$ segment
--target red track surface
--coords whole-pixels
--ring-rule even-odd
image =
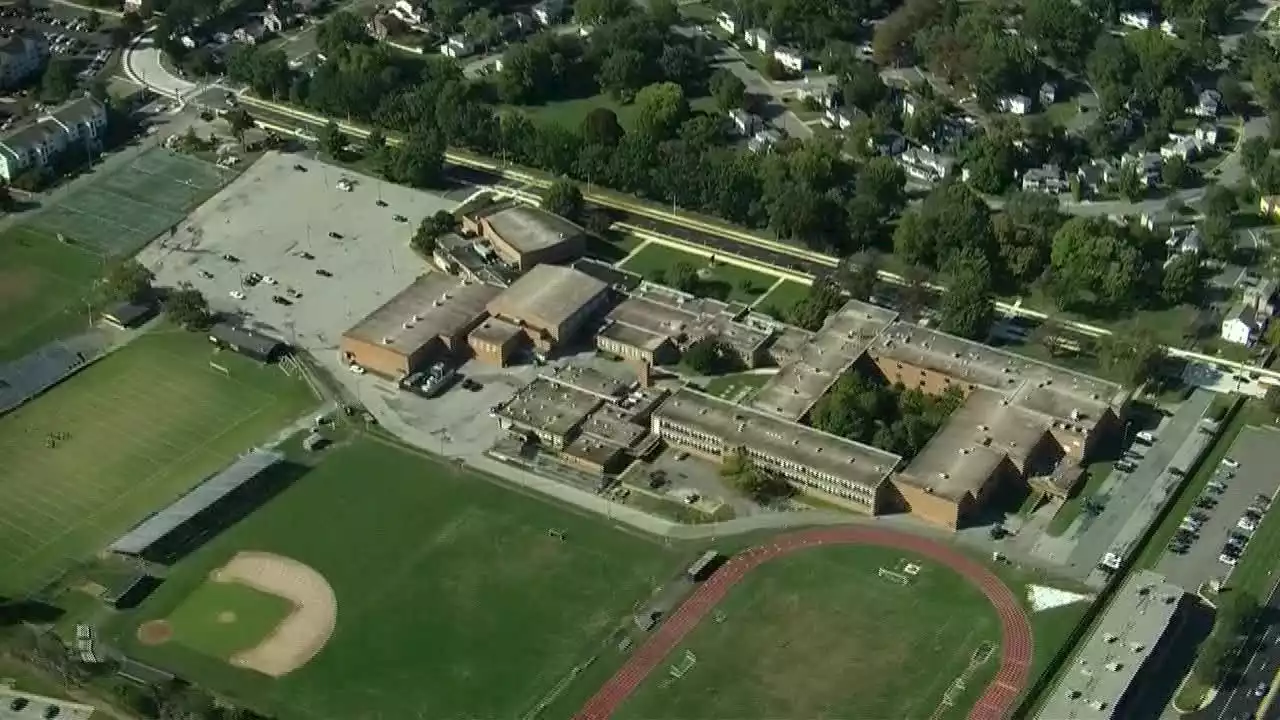
[[[1030,625],[1017,597],[988,569],[970,557],[946,545],[920,537],[889,530],[850,527],[801,531],[778,536],[768,544],[754,547],[734,556],[691,595],[634,654],[628,661],[580,710],[574,720],[603,720],[610,717],[639,685],[748,572],[771,559],[815,546],[837,544],[862,544],[899,548],[937,561],[959,573],[980,589],[996,609],[1002,628],[1000,669],[969,714],[969,720],[1000,720],[1011,714],[1017,699],[1027,684],[1032,658],[1033,643]]]

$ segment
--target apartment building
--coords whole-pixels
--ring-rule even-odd
[[[6,89],[15,87],[39,72],[48,56],[48,44],[37,35],[15,35],[0,42],[0,88]]]
[[[92,153],[101,149],[105,136],[108,120],[105,106],[93,98],[86,96],[68,102],[42,116],[34,123],[16,129],[0,137],[0,177],[7,181],[31,168],[47,166],[52,160],[70,148],[79,146]]]

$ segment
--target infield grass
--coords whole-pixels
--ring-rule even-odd
[[[28,404],[0,418],[0,550],[0,596],[18,594],[43,585],[67,567],[92,555],[148,515],[171,501],[317,402],[304,382],[287,377],[275,366],[265,367],[229,352],[216,355],[230,376],[209,369],[213,350],[202,335],[162,328],[145,335],[94,364]],[[46,445],[51,433],[66,433],[53,449]]]
[[[658,541],[616,529],[601,518],[578,514],[455,466],[364,434],[339,447],[274,499],[177,565],[164,584],[140,609],[121,617],[107,632],[125,651],[283,720],[350,720],[354,718],[520,718],[570,676],[570,669],[597,656],[617,656],[613,633],[655,586],[668,581],[700,548],[671,548]],[[139,623],[169,616],[219,567],[241,549],[272,552],[304,562],[322,574],[337,594],[337,629],[314,660],[278,681],[235,667],[174,643],[146,648],[135,641]],[[550,536],[551,528],[563,532],[564,541]]]
[[[818,547],[772,561],[752,571],[718,607],[723,622],[705,619],[620,709],[618,720],[669,718],[814,718],[931,717],[950,684],[964,672],[974,652],[985,643],[990,656],[968,675],[967,686],[984,687],[999,665],[1000,627],[995,611],[979,590],[951,569],[891,549],[868,546]],[[897,568],[906,560],[920,563],[923,569],[910,585],[900,585],[878,577],[878,567]],[[686,650],[695,653],[696,663],[682,678],[671,679],[668,666],[679,665]],[[939,717],[963,717],[969,709],[957,705]]]
[[[237,653],[256,646],[294,609],[289,600],[234,582],[226,583],[208,580],[183,601],[167,619],[172,631],[172,641],[215,658],[228,659]]]

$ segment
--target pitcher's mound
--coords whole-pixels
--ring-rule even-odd
[[[137,637],[140,642],[145,645],[152,646],[160,645],[170,640],[173,633],[172,628],[168,622],[164,620],[151,620],[140,625],[137,631]]]
[[[223,611],[217,614],[217,621],[221,624],[229,624],[234,623],[237,619],[236,613],[233,611]]]

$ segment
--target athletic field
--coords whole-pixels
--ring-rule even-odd
[[[977,692],[987,685],[999,665],[1000,627],[995,610],[978,588],[950,568],[900,550],[873,546],[822,546],[775,559],[751,571],[620,708],[619,720],[698,718],[963,718],[974,702],[967,692],[953,697],[954,707],[943,706],[943,699],[954,680],[964,675],[966,686]],[[881,567],[898,576],[880,577]]]
[[[227,376],[210,368],[214,350],[202,335],[159,329],[140,338],[20,408],[0,418],[0,506],[0,596],[29,592],[54,579],[63,569],[96,553],[148,514],[159,509],[239,454],[295,419],[316,402],[305,382],[285,376],[277,366],[263,367],[237,355],[218,353],[217,362],[230,371]]]
[[[631,607],[680,570],[698,551],[668,548],[658,541],[616,529],[601,518],[577,514],[456,467],[364,435],[328,451],[328,457],[265,505],[177,565],[164,584],[138,611],[122,616],[106,635],[131,655],[163,667],[282,720],[522,718],[542,701],[573,685],[572,669],[594,658],[618,656],[611,632],[630,620]],[[242,550],[285,556],[322,574],[336,597],[336,625],[318,655],[280,679],[231,666],[220,658],[231,648],[210,642],[222,610],[190,612],[206,604],[209,575]],[[145,646],[136,638],[139,626],[164,618],[174,625],[169,641]]]
[[[0,233],[0,361],[17,357],[84,326],[89,321],[85,304],[92,282],[101,276],[110,257],[128,256],[177,223],[235,176],[200,160],[156,147],[138,156],[132,163],[109,170],[99,170],[74,182],[75,186],[59,200],[40,209],[28,219]]]

